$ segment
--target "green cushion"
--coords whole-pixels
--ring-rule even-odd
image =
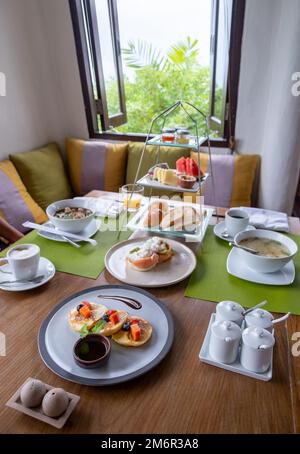
[[[126,183],[133,183],[135,178],[136,173],[141,156],[144,145],[144,143],[138,142],[129,142],[128,155],[127,171],[126,178]],[[182,156],[186,157],[190,157],[190,150],[185,148],[170,147],[166,146],[164,147],[160,147],[160,157],[159,162],[163,163],[167,162],[170,168],[176,168],[176,161]],[[143,160],[138,178],[139,179],[147,173],[150,167],[151,167],[155,164],[155,160],[156,154],[158,147],[154,146],[147,146],[145,151]],[[151,194],[156,195],[162,195],[160,191],[155,191]],[[149,190],[145,190],[145,195],[149,195]],[[164,193],[166,195],[170,195]]]
[[[27,152],[18,153],[10,156],[11,160],[15,166],[28,191],[34,200],[45,210],[48,205],[58,200],[65,199],[72,197],[72,191],[65,172],[64,163],[57,145],[53,143],[42,148]]]

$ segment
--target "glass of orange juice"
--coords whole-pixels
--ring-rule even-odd
[[[121,188],[123,196],[123,202],[126,209],[130,212],[134,212],[138,210],[140,208],[142,200],[144,193],[144,187],[138,184],[129,184],[125,185]]]

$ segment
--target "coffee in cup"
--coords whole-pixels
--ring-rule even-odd
[[[226,212],[225,217],[225,223],[226,229],[228,233],[231,237],[233,237],[238,233],[246,229],[249,224],[249,217],[246,211],[243,210],[238,208],[231,208]]]
[[[6,257],[0,260],[0,262],[8,262],[10,266],[12,272],[17,280],[26,280],[34,278],[37,275],[40,258],[40,249],[37,245],[31,244],[21,244],[13,247],[9,250]]]

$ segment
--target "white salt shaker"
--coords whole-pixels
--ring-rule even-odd
[[[263,309],[258,308],[248,313],[245,317],[246,327],[256,327],[260,328],[265,329],[271,333],[272,333],[273,329],[273,323],[272,323],[274,319],[272,314],[269,312]]]
[[[209,347],[209,352],[212,358],[220,362],[228,364],[233,363],[236,359],[238,354],[238,350],[241,337],[241,329],[236,323],[228,321],[215,321],[211,326],[211,333]]]
[[[271,364],[272,354],[273,347],[275,343],[275,339],[273,335],[268,331],[264,329],[257,327],[249,327],[244,330],[242,334],[242,343],[240,360],[243,367],[253,372],[262,373],[266,372],[269,368]]]
[[[244,308],[239,304],[235,302],[231,301],[223,301],[219,303],[218,303],[216,307],[216,320],[219,321],[231,321],[241,326],[243,319]]]

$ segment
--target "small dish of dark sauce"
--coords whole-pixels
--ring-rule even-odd
[[[94,368],[99,367],[103,365],[108,361],[111,351],[111,347],[110,340],[106,337],[99,334],[89,334],[83,338],[79,339],[75,344],[73,350],[73,356],[75,361],[78,366],[85,368]]]

